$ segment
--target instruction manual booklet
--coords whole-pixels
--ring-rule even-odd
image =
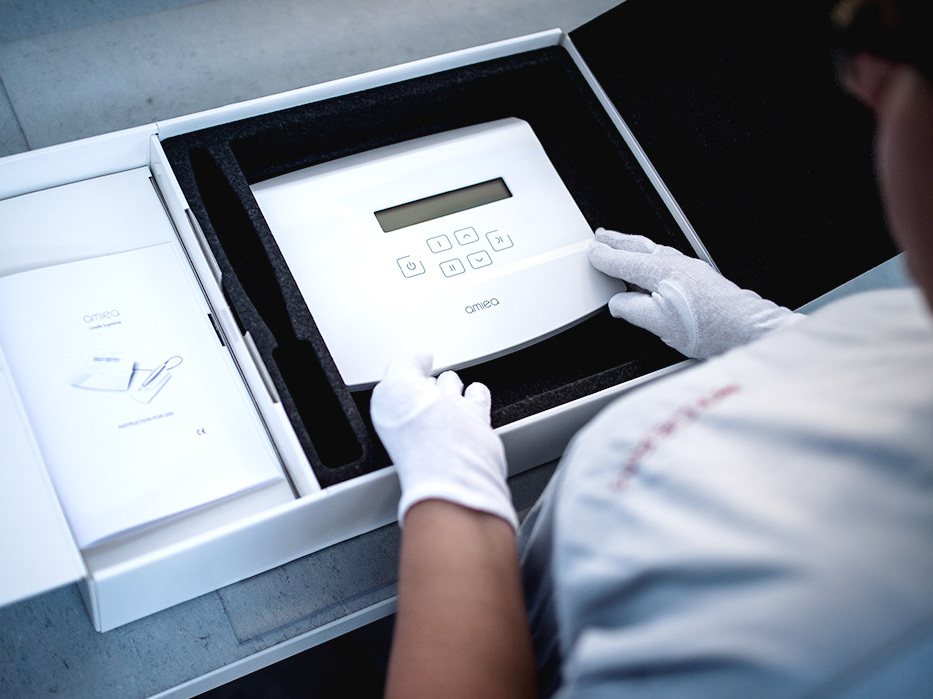
[[[213,329],[205,303],[194,286],[189,267],[173,244],[164,244],[0,277],[0,347],[50,476],[79,546],[83,549],[114,536],[281,479],[284,473],[235,365]]]

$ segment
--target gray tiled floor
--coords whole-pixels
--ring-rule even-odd
[[[571,30],[617,4],[620,0],[472,0],[455,4],[442,0],[53,0],[0,0],[0,156],[139,125],[453,50],[556,27]]]

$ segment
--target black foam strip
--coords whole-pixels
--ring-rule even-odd
[[[203,228],[223,270],[224,289],[236,310],[239,324],[260,339],[257,345],[302,445],[324,487],[388,463],[385,454],[372,443],[368,430],[346,388],[339,381],[320,336],[306,323],[299,335],[292,322],[291,309],[295,307],[297,294],[275,248],[269,251],[263,241],[270,242],[271,236],[257,236],[255,226],[234,186],[236,167],[223,152],[216,154],[203,149],[194,149],[189,153],[192,176],[204,208]]]

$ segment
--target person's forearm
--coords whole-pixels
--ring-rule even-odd
[[[438,500],[428,500],[412,507],[405,518],[400,562],[398,611],[386,689],[386,697],[511,697],[534,696],[534,662],[522,592],[513,527],[500,518]]]

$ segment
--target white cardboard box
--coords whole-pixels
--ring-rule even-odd
[[[217,273],[199,241],[188,206],[160,145],[164,139],[215,125],[528,50],[557,45],[567,48],[697,253],[708,260],[705,250],[637,143],[576,52],[567,35],[557,30],[471,49],[146,126],[0,159],[0,201],[29,194],[110,176],[148,181],[150,177],[189,259],[288,472],[293,489],[285,481],[84,552],[77,549],[16,396],[9,388],[5,370],[0,372],[0,478],[0,553],[6,572],[0,585],[0,604],[6,604],[79,579],[95,627],[103,632],[394,521],[399,491],[395,470],[391,467],[327,488],[320,488],[282,409],[264,388],[263,377],[235,323],[218,284]],[[505,443],[512,474],[557,458],[575,431],[613,397],[655,376],[649,375],[498,428]],[[25,268],[139,247],[131,232],[124,239],[111,236],[69,238],[67,225],[59,233],[44,231],[51,246],[0,235],[0,256],[19,255]],[[132,230],[132,220],[124,220],[126,231]]]

